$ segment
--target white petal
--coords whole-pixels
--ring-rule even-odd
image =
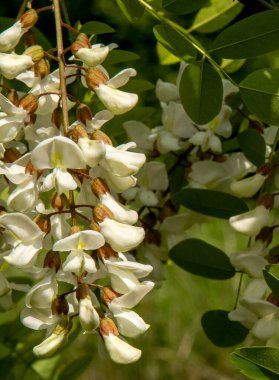
[[[112,300],[111,305],[114,309],[114,307],[121,308],[132,308],[136,306],[148,292],[150,292],[153,287],[154,287],[154,283],[150,281],[145,281],[147,282],[142,282],[141,284],[136,286],[127,293],[116,298]]]
[[[53,251],[59,251],[80,250],[97,249],[104,245],[105,243],[103,236],[99,232],[88,230],[84,230],[86,231],[81,231],[67,237],[56,242],[53,247]]]
[[[137,74],[136,70],[132,68],[128,68],[121,71],[112,78],[109,81],[109,86],[116,89],[117,88],[124,86],[129,80],[130,77],[133,77],[137,75]]]
[[[105,157],[106,152],[105,145],[102,141],[96,140],[91,140],[87,138],[80,138],[78,141],[78,145],[83,153],[85,161],[88,166],[93,167],[97,166],[100,161]]]
[[[91,332],[95,330],[99,325],[100,320],[97,312],[93,306],[90,297],[79,300],[79,318],[81,325],[83,331],[87,332]]]
[[[126,207],[125,207],[115,200],[111,194],[105,193],[107,194],[103,194],[100,198],[100,202],[110,209],[110,210],[113,214],[113,219],[118,220],[116,221],[120,222],[132,225],[136,223],[138,219],[138,215],[137,212]]]
[[[141,350],[138,349],[130,345],[116,336],[112,334],[107,335],[103,336],[105,344],[106,347],[112,360],[117,363],[124,364],[128,364],[136,361],[140,359],[141,354]]]
[[[266,179],[266,177],[259,173],[256,173],[256,174],[250,177],[243,179],[239,181],[235,181],[230,184],[230,188],[233,194],[239,197],[249,198],[254,196],[257,193],[264,183]]]
[[[262,204],[254,209],[239,215],[233,216],[228,220],[232,228],[239,232],[249,236],[255,236],[259,233],[262,228],[268,224],[269,216],[270,211],[266,209]]]
[[[117,326],[121,335],[128,337],[136,337],[139,335],[144,333],[150,326],[144,322],[144,321],[138,314],[133,311],[127,310],[119,310],[118,312],[114,311],[113,312],[114,317],[117,323]]]
[[[0,216],[0,225],[8,229],[11,233],[15,235],[17,239],[26,242],[35,240],[40,238],[43,236],[43,232],[40,229],[37,224],[33,222],[30,218],[23,214],[19,213],[11,213]]]
[[[100,100],[105,106],[108,110],[112,112],[116,115],[120,115],[129,111],[137,104],[138,100],[138,95],[136,94],[126,92],[118,90],[107,85],[101,84],[95,91]]]
[[[0,73],[6,78],[11,80],[12,79],[16,78],[16,76],[25,71],[33,66],[33,62],[31,57],[26,55],[8,54],[4,53],[0,53]]]

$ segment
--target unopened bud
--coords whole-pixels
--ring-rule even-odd
[[[155,213],[154,212],[150,212],[146,214],[145,214],[143,218],[141,220],[144,225],[150,228],[152,228],[156,225],[157,221],[157,218]]]
[[[54,299],[52,302],[51,309],[53,314],[57,314],[60,315],[62,314],[67,315],[69,311],[69,305],[66,299],[62,296],[59,296],[55,298]]]
[[[48,234],[49,233],[51,229],[51,224],[49,215],[39,214],[33,220],[38,226],[41,230],[43,232],[46,234]]]
[[[56,129],[60,129],[61,126],[63,122],[63,114],[62,109],[59,104],[53,111],[51,117],[51,122],[58,128]]]
[[[278,307],[279,307],[279,298],[274,294],[272,293],[268,296],[267,301],[269,302]]]
[[[72,129],[70,129],[67,135],[67,137],[71,138],[73,141],[77,143],[79,139],[84,137],[88,138],[88,135],[84,127],[80,124],[78,124]]]
[[[21,155],[19,151],[15,148],[9,148],[5,150],[3,160],[4,163],[11,163],[15,161],[21,157]]]
[[[86,34],[82,33],[80,33],[77,37],[76,41],[71,45],[71,50],[74,55],[80,48],[91,48],[91,44],[89,39]]]
[[[37,40],[35,34],[31,30],[26,33],[25,32],[24,39],[24,43],[26,47],[31,47],[29,46],[37,45]]]
[[[105,243],[105,245],[104,245],[98,249],[97,250],[97,256],[101,259],[108,259],[112,257],[118,257],[118,252],[117,252],[114,250],[112,248],[109,244]]]
[[[257,200],[257,205],[263,205],[266,209],[271,210],[274,206],[274,199],[273,195],[268,193],[263,193]]]
[[[147,230],[145,236],[145,241],[149,244],[153,244],[157,246],[160,246],[161,244],[161,235],[159,231],[157,230]]]
[[[32,175],[33,174],[36,172],[37,172],[32,163],[31,160],[29,160],[26,165],[25,169],[25,173],[28,174]]]
[[[29,56],[32,58],[33,62],[38,62],[42,59],[44,58],[44,52],[43,48],[39,45],[35,45],[28,47],[24,52],[24,54]]]
[[[104,318],[100,320],[99,330],[102,336],[112,334],[116,336],[120,335],[119,334],[118,330],[113,320],[109,318]]]
[[[262,165],[258,170],[258,173],[262,174],[264,176],[270,176],[272,174],[273,170],[273,169],[272,165],[268,164],[266,164]]]
[[[99,68],[95,67],[91,68],[87,68],[85,72],[85,78],[88,88],[94,91],[100,84],[107,84],[109,79],[108,78]]]
[[[69,236],[79,232],[81,231],[81,228],[79,226],[75,225],[71,227],[69,232]]]
[[[101,229],[99,225],[99,224],[94,221],[92,221],[90,225],[90,229],[94,231],[99,232],[101,231]]]
[[[90,108],[85,104],[79,104],[76,110],[76,116],[77,120],[81,121],[82,123],[86,125],[86,121],[88,120],[92,120],[93,116]]]
[[[20,99],[19,106],[21,107],[25,110],[30,114],[34,113],[37,110],[38,106],[38,100],[36,96],[30,93],[28,94],[27,94]]]
[[[101,204],[98,205],[94,207],[93,216],[96,221],[99,222],[99,223],[104,221],[104,219],[109,218],[113,218],[113,214],[105,205]]]
[[[82,284],[84,283],[80,284],[79,284],[76,291],[76,297],[79,302],[82,299],[86,298],[90,295],[89,290],[89,288],[87,284]]]
[[[34,26],[38,19],[38,15],[36,11],[34,9],[30,9],[22,15],[20,19],[21,27],[25,29],[29,29]]]
[[[267,246],[272,242],[273,236],[273,228],[271,227],[263,227],[259,233],[256,237],[255,239],[257,242],[257,240],[261,241]]]
[[[50,65],[49,61],[44,58],[34,64],[34,72],[36,77],[40,77],[42,80],[45,76],[49,75],[50,71]]]
[[[177,211],[171,200],[167,200],[169,201],[166,201],[162,209],[160,210],[159,215],[159,220],[162,221],[167,217],[169,217],[174,215],[178,212]]]
[[[54,268],[57,273],[61,266],[61,258],[58,252],[50,251],[46,254],[44,261],[43,267],[46,268]]]
[[[108,136],[108,135],[103,132],[99,130],[98,130],[94,132],[93,132],[91,136],[91,139],[94,140],[99,140],[104,142],[104,144],[113,146],[111,139]]]
[[[99,198],[102,195],[108,193],[110,193],[109,189],[105,181],[102,179],[98,177],[96,178],[94,178],[91,182],[91,189],[94,195]]]
[[[13,89],[9,90],[9,91],[7,95],[7,99],[11,102],[17,107],[18,107],[19,103],[19,98],[16,90]]]
[[[52,196],[51,199],[51,204],[52,208],[56,210],[61,211],[65,209],[67,204],[67,198],[65,194],[64,193],[60,194],[59,194],[55,192]]]
[[[104,304],[108,304],[114,299],[119,297],[120,295],[120,294],[116,292],[110,287],[106,287],[104,286],[101,290],[101,297],[102,301]]]

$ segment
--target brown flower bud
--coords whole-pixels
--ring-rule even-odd
[[[257,205],[263,205],[266,209],[271,210],[274,206],[274,199],[273,195],[268,193],[263,193],[257,200]]]
[[[85,78],[88,88],[94,91],[100,84],[107,84],[109,79],[108,78],[99,68],[95,67],[91,68],[87,68],[85,71]]]
[[[171,200],[167,200],[164,205],[162,209],[160,210],[159,215],[159,220],[162,221],[167,217],[169,217],[174,215],[178,212],[177,211],[174,205]]]
[[[254,129],[258,131],[261,134],[265,133],[264,132],[264,126],[262,122],[258,120],[250,120],[249,123],[249,127]]]
[[[99,330],[102,336],[112,334],[116,336],[120,335],[119,334],[118,330],[113,320],[109,318],[104,318],[100,320]]]
[[[16,90],[13,89],[9,90],[9,91],[7,95],[7,99],[11,102],[16,106],[18,107],[19,105],[19,98]]]
[[[63,122],[63,114],[62,109],[59,104],[58,105],[53,111],[51,117],[51,122],[55,125],[57,129],[61,129],[60,128]]]
[[[108,287],[104,286],[101,290],[101,297],[102,301],[104,304],[108,304],[114,299],[119,297],[120,295],[121,294],[116,292],[110,287]]]
[[[79,232],[81,231],[81,228],[79,226],[75,225],[71,227],[69,232],[69,236]]]
[[[58,315],[62,314],[67,315],[69,311],[69,306],[67,301],[64,296],[59,296],[55,298],[54,298],[52,302],[51,309],[53,314],[58,314]]]
[[[46,268],[54,268],[57,273],[61,266],[61,258],[58,252],[50,251],[46,254],[44,261],[43,267]]]
[[[67,204],[67,198],[65,194],[64,193],[60,194],[57,194],[56,192],[52,194],[51,201],[51,206],[56,210],[61,211],[65,209]]]
[[[39,45],[35,45],[28,47],[24,52],[24,54],[29,56],[32,58],[33,62],[38,62],[42,59],[44,58],[44,52],[43,48]]]
[[[263,242],[267,246],[272,242],[273,236],[273,228],[271,227],[263,227],[259,233],[256,237],[255,240],[258,241],[258,240]]]
[[[36,11],[34,9],[30,9],[22,15],[20,19],[21,27],[25,29],[29,29],[34,26],[38,19],[38,15]]]
[[[147,230],[145,236],[145,241],[150,244],[155,244],[153,245],[160,246],[161,244],[161,235],[159,231],[154,229],[152,230]]]
[[[91,44],[89,39],[86,34],[82,33],[80,33],[77,37],[75,42],[71,45],[71,50],[74,55],[80,48],[91,48]]]
[[[279,307],[279,298],[274,294],[272,293],[268,296],[267,301],[269,302],[278,307]]]
[[[34,72],[36,77],[40,77],[42,80],[45,76],[49,75],[50,71],[50,65],[49,61],[44,58],[34,64],[33,69],[34,67]]]
[[[279,254],[270,254],[265,257],[269,263],[270,264],[278,264],[279,262]]]
[[[94,178],[91,182],[91,189],[94,195],[99,198],[102,195],[108,193],[110,193],[109,189],[105,181],[102,179],[98,177],[96,178]]]
[[[21,155],[19,151],[15,148],[9,148],[5,150],[3,160],[4,163],[11,163],[15,161],[21,157]]]
[[[92,120],[93,116],[90,108],[85,104],[79,104],[76,110],[76,116],[77,120],[81,121],[82,123],[86,125],[86,121],[88,120]]]
[[[32,163],[31,160],[29,160],[26,165],[25,169],[25,173],[28,174],[32,175],[33,173],[37,172]]]
[[[102,204],[100,204],[94,207],[93,216],[96,221],[100,223],[100,222],[105,221],[103,220],[107,218],[111,218],[113,217],[113,213],[104,205]]]
[[[258,173],[259,173],[263,175],[264,176],[270,176],[272,174],[273,170],[273,169],[272,165],[268,164],[265,164],[260,167],[259,166]]]
[[[155,213],[154,212],[150,212],[146,214],[145,214],[143,218],[141,220],[144,225],[150,228],[152,228],[156,225],[157,221],[157,218]]]
[[[49,233],[51,229],[51,225],[50,218],[48,215],[40,214],[38,214],[33,220],[38,226],[41,230],[43,232],[46,234],[48,234]]]
[[[29,46],[37,45],[37,40],[35,35],[33,31],[29,30],[29,31],[25,33],[24,38],[24,43],[26,47],[31,47]]]
[[[70,138],[76,143],[78,142],[79,138],[83,138],[84,137],[88,138],[88,135],[84,127],[80,124],[79,124],[74,127],[75,128],[70,129],[67,135]]]
[[[28,94],[27,94],[20,99],[19,106],[21,107],[25,110],[30,114],[34,113],[37,110],[38,106],[38,100],[36,96],[30,93]]]
[[[97,250],[97,256],[101,259],[108,259],[112,257],[118,257],[118,252],[114,251],[110,245],[106,243],[104,245],[98,249]]]
[[[93,132],[91,136],[91,139],[94,140],[99,140],[104,142],[104,144],[113,146],[111,139],[108,136],[108,135],[103,132],[99,130],[98,130],[94,132]]]
[[[92,221],[90,225],[90,229],[94,231],[99,232],[101,231],[101,229],[99,225],[99,224],[94,221]]]
[[[81,283],[83,284],[79,284],[76,291],[76,297],[79,302],[82,299],[86,298],[90,295],[89,290],[89,288],[87,284]]]
[[[7,210],[3,207],[5,206],[0,206],[0,216],[6,214],[7,212]],[[1,229],[2,231],[2,228]]]

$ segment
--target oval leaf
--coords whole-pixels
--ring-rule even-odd
[[[123,13],[131,23],[132,22],[138,21],[138,19],[140,19],[144,12],[144,8],[142,6],[138,1],[132,0],[116,0],[119,7]]]
[[[265,11],[253,15],[232,25],[225,30],[216,38],[211,51],[224,58],[230,58],[234,59],[241,58],[247,58],[261,55],[279,48],[279,40],[278,36],[279,30],[279,11]]]
[[[184,108],[187,113],[194,122],[198,124],[205,124],[211,121],[219,112],[221,108],[223,99],[223,88],[222,81],[219,75],[211,66],[204,62],[196,62],[188,65],[183,72],[181,79],[179,88],[181,100]]]
[[[249,331],[248,329],[244,327],[241,323],[234,321],[229,320],[228,315],[228,311],[222,310],[211,310],[204,314],[202,317],[201,323],[204,331],[209,340],[215,345],[219,347],[228,347],[233,346],[242,342],[246,337]]]
[[[255,165],[259,167],[265,163],[265,158],[266,146],[265,142],[263,138],[257,130],[250,128],[237,135],[237,140],[241,148],[247,159]]]
[[[58,379],[59,380],[65,380],[63,379],[72,380],[76,380],[85,370],[89,365],[92,360],[92,355],[86,354],[79,357],[66,366],[64,370],[59,374]]]
[[[197,189],[187,188],[181,190],[175,195],[175,199],[182,205],[194,211],[207,215],[211,216],[225,219],[229,219],[231,216],[240,214],[248,211],[248,207],[244,201],[230,194],[225,193],[217,191],[204,189]]]
[[[245,104],[249,110],[263,121],[270,124],[279,125],[279,89],[278,85],[279,81],[279,68],[268,68],[266,69],[261,69],[254,72],[247,76],[240,84],[240,93]]]
[[[194,12],[201,8],[206,4],[207,0],[194,0],[196,1],[190,0],[182,0],[184,1],[178,0],[163,0],[162,5],[166,10],[173,13],[178,15],[187,14]]]
[[[113,33],[115,30],[113,28],[106,24],[101,22],[93,21],[91,21],[86,23],[81,27],[80,32],[88,34],[100,34]]]
[[[198,239],[186,239],[173,247],[170,251],[169,256],[179,267],[191,273],[211,279],[222,280],[230,278],[234,276],[235,270],[226,254],[218,248]]]
[[[169,52],[182,59],[189,57],[189,56],[195,58],[197,54],[196,49],[179,33],[168,25],[159,24],[153,28],[154,34],[158,42],[162,44]]]
[[[263,270],[264,277],[268,286],[269,286],[273,293],[278,297],[279,297],[279,265],[277,264],[273,264],[275,265],[269,265],[264,269]]]
[[[232,361],[240,370],[244,374],[249,378],[255,380],[278,380],[279,376],[279,349],[274,347],[245,347],[235,350],[232,354]]]

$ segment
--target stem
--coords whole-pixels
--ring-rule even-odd
[[[69,119],[67,107],[67,94],[66,79],[65,68],[64,63],[62,57],[64,50],[63,43],[62,28],[62,24],[60,7],[59,0],[53,0],[54,11],[55,19],[56,32],[57,44],[57,56],[59,64],[59,69],[60,87],[61,95],[62,113],[62,117],[64,128],[64,133],[67,134],[69,126]]]
[[[234,306],[233,310],[234,309],[236,309],[238,302],[240,294],[242,284],[243,278],[243,274],[245,273],[241,272],[240,278],[238,286],[237,294],[236,299]]]
[[[66,28],[76,34],[80,34],[80,32],[76,29],[66,23],[62,22],[62,26]]]
[[[45,11],[51,10],[54,8],[51,6],[46,6],[44,7],[35,9],[37,13],[38,14]]]
[[[76,215],[74,199],[74,193],[71,189],[71,191],[69,191],[69,201],[71,213],[72,225],[75,226],[77,224]]]

